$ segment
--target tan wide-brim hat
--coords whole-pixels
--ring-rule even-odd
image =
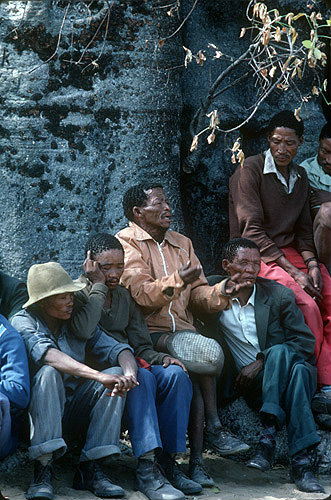
[[[58,294],[76,292],[84,288],[87,284],[79,282],[74,282],[68,274],[59,263],[52,262],[41,264],[35,264],[29,269],[27,281],[27,285],[29,300],[21,307],[26,308],[45,298]]]

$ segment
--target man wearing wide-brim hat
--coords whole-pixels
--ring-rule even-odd
[[[84,284],[74,282],[66,272],[57,262],[33,265],[29,270],[27,283],[29,299],[23,306],[24,310],[17,313],[12,319],[12,323],[22,336],[27,350],[31,375],[31,398],[29,413],[31,427],[29,455],[35,461],[34,478],[27,493],[27,499],[53,499],[52,477],[53,473],[52,464],[54,460],[64,454],[69,446],[78,444],[81,450],[79,463],[74,479],[73,488],[83,490],[91,490],[96,496],[107,497],[116,497],[125,495],[123,489],[111,483],[98,464],[99,459],[119,453],[119,437],[126,392],[136,385],[130,377],[123,376],[120,367],[132,350],[128,345],[119,343],[106,335],[97,327],[89,341],[78,340],[69,333],[68,324],[73,308],[73,296],[75,292],[84,288]],[[85,362],[88,355],[99,369],[93,369]]]

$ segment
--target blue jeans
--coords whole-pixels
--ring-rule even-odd
[[[0,459],[4,458],[12,452],[13,452],[17,445],[17,436],[12,435],[12,423],[10,411],[10,403],[9,399],[5,395],[0,392]]]
[[[150,371],[139,367],[137,378],[140,385],[131,390],[127,395],[126,418],[134,455],[138,457],[156,448],[162,448],[169,453],[186,452],[186,436],[192,393],[192,385],[188,375],[178,366],[171,365],[166,368],[153,364]]]
[[[63,437],[70,436],[69,441],[75,441],[82,445],[80,461],[93,460],[120,453],[119,446],[119,440],[122,414],[124,409],[125,399],[118,396],[112,397],[107,396],[108,391],[101,383],[86,379],[78,379],[76,389],[69,400],[66,396],[66,390],[61,373],[51,366],[43,366],[32,379],[31,396],[29,409],[31,445],[29,449],[29,455],[31,459],[35,459],[47,453],[53,453],[53,459],[57,458],[65,453],[67,445]],[[103,371],[106,373],[122,373],[121,368],[115,367]]]

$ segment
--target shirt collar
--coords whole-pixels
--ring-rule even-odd
[[[139,241],[149,240],[154,241],[158,244],[149,233],[148,233],[135,223],[133,222],[129,222],[129,226],[133,229],[135,234],[135,238]],[[177,242],[173,231],[169,229],[165,234],[163,242],[161,242],[161,246],[165,241],[167,241],[172,245],[177,247],[180,248],[180,244]]]
[[[292,163],[290,166],[289,182],[287,186],[284,176],[277,170],[272,154],[269,148],[265,153],[265,160],[264,165],[263,174],[269,174],[273,173],[277,175],[278,180],[282,183],[287,193],[290,194],[293,190],[296,180],[301,177],[299,173]]]
[[[255,305],[256,285],[257,284],[254,284],[253,291],[246,303],[245,305],[241,306],[241,305],[238,298],[234,298],[233,301],[239,302],[237,303],[242,307],[244,307],[250,304],[251,305],[254,307]]]

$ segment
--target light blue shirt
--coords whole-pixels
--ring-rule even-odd
[[[292,166],[290,167],[289,180],[288,185],[283,175],[277,169],[272,155],[270,149],[264,152],[265,158],[263,174],[268,174],[272,173],[276,174],[277,178],[283,185],[287,194],[289,194],[293,191],[296,180],[301,177],[297,170]]]
[[[325,173],[322,168],[319,164],[317,160],[317,155],[307,159],[300,164],[306,170],[308,177],[310,185],[314,188],[331,192],[331,176]]]
[[[255,303],[256,286],[254,285],[253,291],[246,304],[242,306],[237,298],[233,299],[231,308],[222,312],[219,320],[224,337],[233,356],[237,369],[240,370],[245,366],[256,360],[256,356],[261,351],[258,339],[255,318],[255,313],[254,309]]]

